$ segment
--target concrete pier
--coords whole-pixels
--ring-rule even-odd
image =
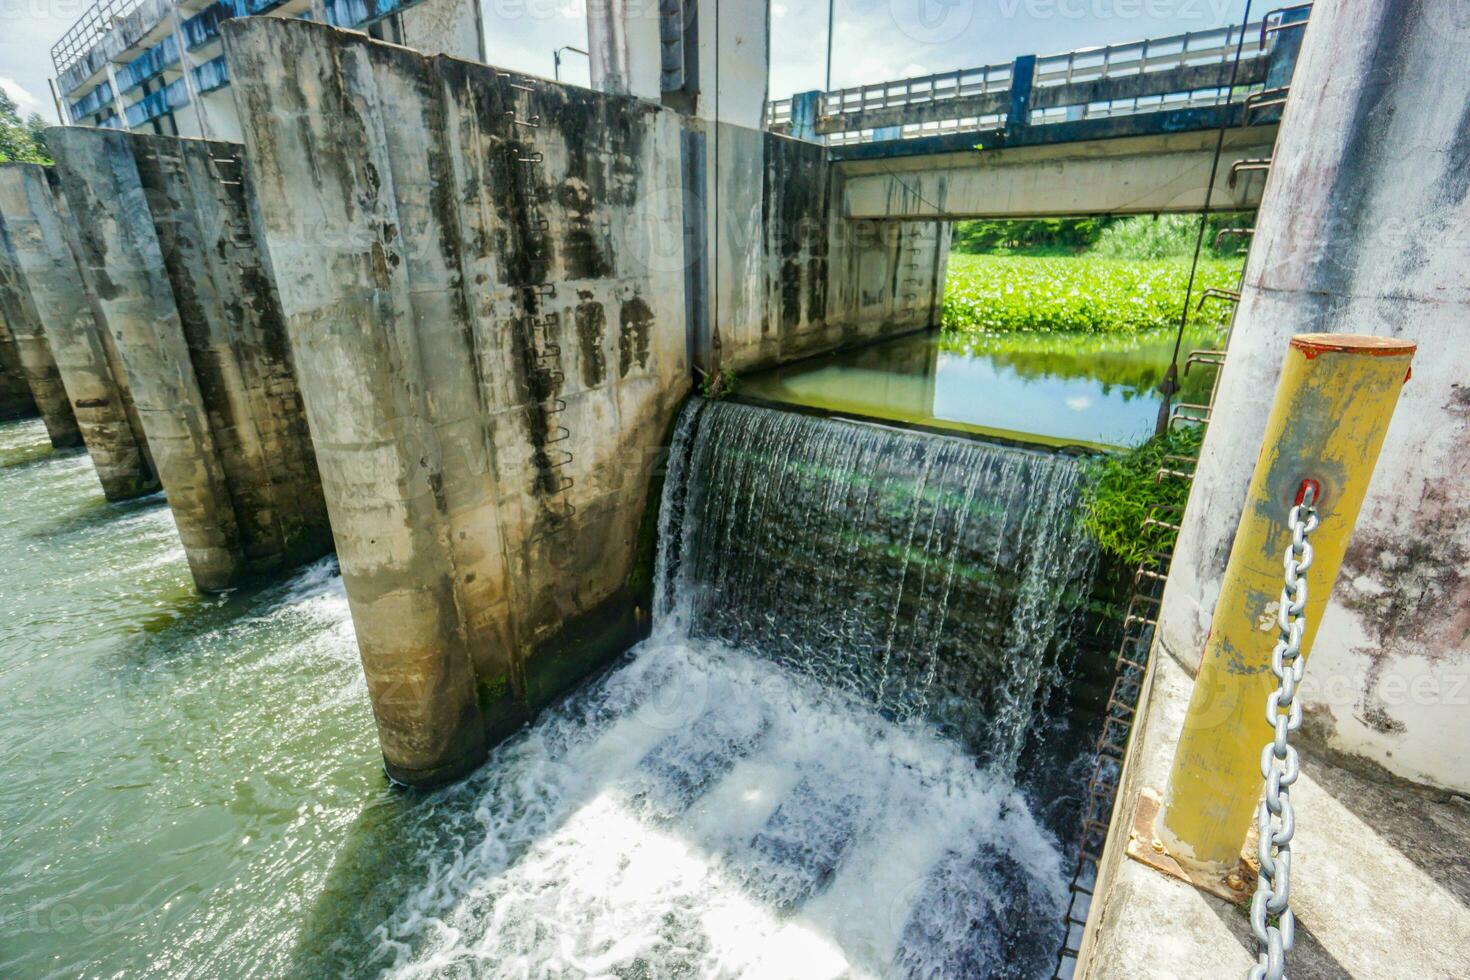
[[[17,275],[17,287],[27,292],[45,334],[62,383],[108,501],[128,500],[158,490],[158,483],[116,346],[97,320],[68,237],[74,230],[60,210],[52,171],[33,164],[14,164],[0,167],[0,251]]]
[[[17,345],[2,312],[0,312],[0,420],[33,417],[37,415],[37,409],[27,381]]]
[[[45,335],[37,309],[20,271],[9,257],[7,249],[0,248],[0,315],[33,404],[43,420],[53,448],[82,446],[82,435]],[[28,165],[0,163],[0,173],[8,173]]]
[[[308,23],[247,19],[223,29],[271,260],[277,274],[388,771],[404,783],[430,784],[462,773],[482,760],[487,743],[506,735],[589,669],[626,648],[646,626],[648,584],[635,575],[641,548],[651,540],[650,486],[673,411],[689,386],[683,259],[660,257],[654,244],[681,241],[679,119],[656,106],[409,51]]]
[[[103,130],[67,128],[47,132],[66,202],[76,222],[78,255],[96,292],[99,310],[121,354],[141,422],[177,525],[196,585],[205,592],[228,589],[256,575],[300,564],[330,550],[324,504],[270,276],[255,248],[237,149],[227,144],[150,137]]]

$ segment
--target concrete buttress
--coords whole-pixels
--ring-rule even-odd
[[[4,248],[0,248],[0,313],[33,402],[45,425],[52,446],[56,448],[82,446],[82,435],[45,335],[39,314],[24,278]],[[25,165],[2,164],[0,172],[8,172]]]
[[[650,496],[662,443],[679,401],[689,388],[682,256],[666,257],[651,242],[680,240],[680,120],[659,107],[419,53],[306,22],[246,18],[225,24],[225,42],[266,244],[278,279],[388,772],[405,783],[429,784],[459,775],[557,694],[636,640],[647,623],[646,541],[652,541]]]
[[[102,315],[122,357],[136,406],[197,585],[203,592],[232,588],[253,577],[308,561],[330,550],[325,507],[270,275],[253,242],[247,188],[241,176],[236,147],[226,144],[65,127],[48,132],[65,200],[75,220],[78,254]]]
[[[0,419],[11,419],[33,417],[37,415],[37,408],[29,387],[16,342],[4,317],[3,310],[0,310]]]
[[[95,315],[68,237],[72,231],[57,195],[54,172],[35,164],[0,165],[0,251],[16,273],[18,288],[27,291],[54,358],[57,370],[107,499],[114,501],[132,499],[158,490],[158,483],[115,344]]]

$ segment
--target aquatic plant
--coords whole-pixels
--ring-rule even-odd
[[[1090,466],[1082,493],[1082,524],[1102,550],[1133,566],[1158,564],[1152,553],[1172,548],[1175,532],[1157,525],[1143,526],[1155,507],[1177,507],[1182,509],[1188,499],[1189,485],[1185,480],[1173,477],[1155,478],[1161,469],[1192,472],[1193,464],[1184,461],[1198,456],[1203,434],[1202,426],[1186,425],[1154,437],[1127,452],[1100,458]]]
[[[714,373],[704,373],[700,386],[701,393],[706,399],[719,400],[734,394],[739,390],[739,377],[732,368],[725,367]]]
[[[951,256],[942,319],[944,330],[963,333],[1042,333],[1129,334],[1176,328],[1179,323],[1189,271],[1188,258],[1142,261],[1111,259],[1091,254],[1067,257],[960,255]],[[1234,289],[1240,274],[1239,259],[1213,259],[1201,261],[1193,295],[1198,296],[1209,287]],[[1223,304],[1213,304],[1195,322],[1217,323]]]

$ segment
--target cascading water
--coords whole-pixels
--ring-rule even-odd
[[[690,635],[751,649],[860,697],[897,721],[925,718],[1009,775],[1015,766],[1039,700],[1055,679],[1057,647],[1075,618],[1091,579],[1093,548],[1075,518],[1080,467],[1073,458],[741,405],[695,405],[680,421],[671,471],[663,515],[680,523],[678,534],[665,525],[657,614]]]
[[[1024,977],[1044,974],[1056,946],[1065,891],[1060,853],[1009,779],[1088,577],[1091,552],[1072,521],[1079,469],[1064,458],[730,404],[696,404],[678,424],[662,506],[655,634],[622,665],[501,750],[479,778],[474,822],[451,806],[431,818],[447,841],[469,840],[375,932],[378,953],[396,975],[704,977]]]

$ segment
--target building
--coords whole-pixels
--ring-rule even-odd
[[[98,0],[52,48],[62,120],[69,124],[238,141],[240,132],[218,27],[229,18],[260,15],[321,21],[427,51],[484,62],[482,18],[477,0]]]

